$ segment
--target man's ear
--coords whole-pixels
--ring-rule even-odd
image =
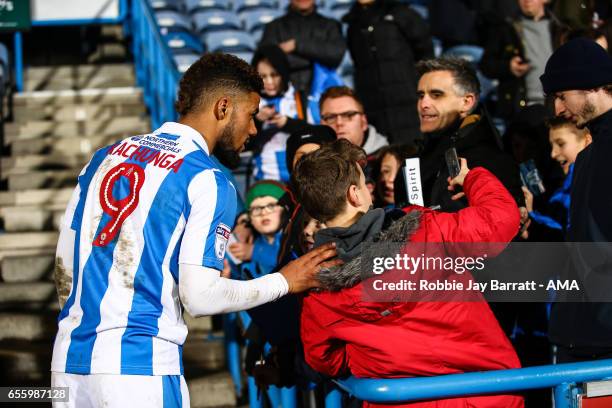
[[[462,98],[462,103],[463,103],[461,112],[460,112],[462,116],[464,116],[470,113],[474,108],[477,103],[477,98],[475,94],[473,93],[466,93]]]
[[[364,113],[365,114],[361,114],[362,128],[363,131],[366,132],[368,128],[368,122],[366,114]]]
[[[222,96],[216,101],[214,108],[214,112],[215,116],[218,121],[222,121],[228,118],[229,116],[231,105],[231,99],[227,96]]]

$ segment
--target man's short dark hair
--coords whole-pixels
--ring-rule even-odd
[[[240,93],[259,92],[263,89],[263,82],[255,69],[246,62],[232,55],[217,53],[206,54],[190,66],[181,79],[179,87],[178,96],[175,107],[181,117],[200,109],[208,104],[213,102],[213,98],[221,92],[236,95]]]
[[[361,111],[364,111],[363,103],[356,94],[350,87],[344,86],[336,86],[327,88],[321,96],[319,102],[319,109],[322,110],[323,103],[328,99],[334,99],[342,97],[349,97],[355,100]]]
[[[480,84],[476,72],[471,63],[461,58],[449,57],[443,57],[441,58],[431,59],[419,61],[415,66],[419,77],[429,72],[444,71],[449,71],[454,77],[457,90],[459,95],[464,95],[468,93],[473,93],[478,97],[480,94]]]
[[[326,222],[345,211],[347,194],[350,185],[360,185],[360,177],[359,166],[365,165],[366,155],[364,150],[345,139],[340,139],[324,145],[319,149],[304,156],[299,160],[292,175],[292,183],[296,190],[298,200],[310,216],[322,222]]]

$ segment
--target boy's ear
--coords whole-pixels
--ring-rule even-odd
[[[359,207],[361,204],[357,191],[358,187],[355,185],[350,185],[350,186],[347,192],[347,200],[350,205],[354,207]]]

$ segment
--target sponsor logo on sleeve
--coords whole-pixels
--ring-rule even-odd
[[[231,229],[227,225],[220,223],[215,230],[215,254],[218,259],[223,259],[226,251],[227,243],[230,237]]]

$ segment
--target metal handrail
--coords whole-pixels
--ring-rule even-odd
[[[438,399],[472,395],[499,393],[511,393],[516,391],[541,388],[555,387],[556,408],[570,406],[572,395],[569,391],[571,384],[612,378],[612,359],[595,361],[538,366],[516,369],[500,370],[455,374],[432,377],[404,378],[390,379],[368,379],[351,377],[340,380],[334,380],[338,387],[359,399],[375,403],[400,403],[426,399]],[[564,401],[557,401],[562,397]]]
[[[131,26],[133,31],[132,51],[134,56],[137,84],[143,88],[145,103],[150,110],[152,126],[154,130],[167,121],[174,121],[177,116],[174,105],[178,85],[181,75],[178,70],[166,43],[162,38],[156,19],[149,3],[144,0],[132,0]]]

